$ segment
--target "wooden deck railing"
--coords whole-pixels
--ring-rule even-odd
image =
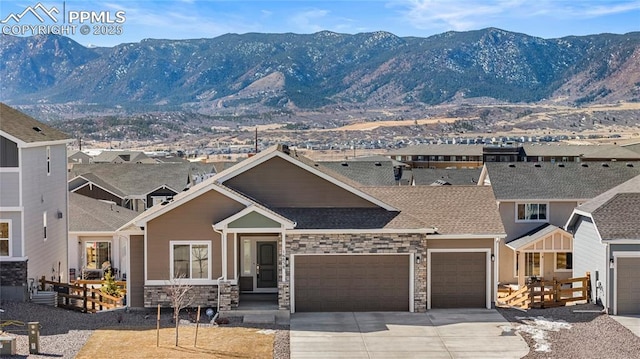
[[[590,288],[590,274],[588,271],[585,277],[572,278],[561,280],[554,279],[550,281],[541,278],[517,290],[500,290],[498,294],[498,305],[523,309],[536,308],[545,308],[563,306],[569,303],[579,301],[589,301],[591,292]],[[580,286],[576,286],[579,282]]]
[[[43,276],[39,281],[39,289],[44,291],[48,285],[53,286],[54,291],[58,293],[58,306],[64,308],[86,312],[95,312],[100,310],[117,308],[123,306],[124,293],[126,293],[126,282],[118,281],[117,284],[120,288],[123,297],[115,297],[102,292],[99,287],[93,287],[96,285],[101,285],[103,281],[93,280],[78,280],[71,283],[65,283],[49,281]]]

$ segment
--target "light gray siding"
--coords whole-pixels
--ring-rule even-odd
[[[16,172],[0,172],[0,207],[17,207],[20,205],[19,200],[19,172],[15,171]]]
[[[638,244],[610,244],[610,255],[613,259],[615,252],[640,252],[640,239],[638,239]],[[615,273],[614,269],[609,269],[609,283],[614,283],[614,279]],[[609,285],[609,298],[613,299],[615,298],[613,285]]]
[[[50,146],[50,175],[47,174],[47,163],[46,146],[30,148],[21,148],[21,167],[23,172],[22,181],[24,216],[24,236],[26,243],[26,254],[29,259],[28,264],[28,278],[37,278],[44,276],[57,279],[59,275],[63,281],[68,280],[67,275],[67,237],[68,231],[67,222],[67,199],[66,144]],[[43,231],[43,212],[47,212],[47,241],[44,240]],[[58,213],[61,213],[60,219]]]
[[[22,233],[21,216],[21,212],[16,212],[0,211],[0,220],[10,220],[10,231],[11,235],[10,252],[10,257],[23,257],[22,248]]]
[[[592,295],[592,300],[599,302],[606,308],[608,305],[606,296],[608,281],[607,274],[609,270],[609,265],[606,250],[606,245],[600,243],[595,226],[589,217],[580,217],[575,226],[573,253],[573,277],[580,277],[584,276],[586,272],[590,272],[591,276]]]
[[[501,202],[499,206],[500,215],[507,234],[506,242],[508,242],[519,237],[532,230],[546,223],[547,221],[531,222],[516,222],[516,202]],[[573,210],[577,206],[577,202],[548,202],[548,207],[547,212],[549,218],[548,223],[561,228],[565,225]],[[529,203],[547,203],[543,201],[529,201]],[[521,204],[526,202],[517,202]]]

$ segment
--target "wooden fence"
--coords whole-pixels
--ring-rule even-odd
[[[590,301],[591,288],[590,274],[588,271],[585,277],[572,278],[561,280],[554,279],[550,281],[543,278],[536,280],[525,286],[516,290],[503,290],[499,291],[498,305],[510,307],[515,307],[523,309],[536,308],[547,308],[560,306],[564,306],[568,303],[580,301]]]
[[[112,296],[102,292],[99,287],[93,287],[102,284],[102,281],[96,280],[77,280],[70,283],[65,283],[49,281],[43,276],[39,281],[39,290],[45,291],[47,285],[51,285],[58,296],[58,307],[87,312],[95,312],[100,310],[111,309],[124,306],[123,302],[126,291],[126,282],[120,281],[116,282],[123,296],[119,297]]]

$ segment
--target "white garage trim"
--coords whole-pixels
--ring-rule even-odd
[[[640,258],[640,251],[614,251],[613,254],[614,265],[613,282],[613,296],[612,300],[613,304],[613,314],[617,316],[617,296],[618,292],[617,283],[618,267],[617,269],[618,263],[618,258]]]
[[[486,255],[485,259],[486,273],[486,283],[485,287],[486,299],[486,308],[491,310],[491,249],[485,248],[469,248],[465,249],[427,249],[427,310],[431,309],[431,273],[432,253],[471,253],[484,252]]]
[[[290,275],[289,273],[290,286],[289,290],[290,296],[290,312],[295,314],[295,258],[298,256],[327,256],[346,255],[350,256],[365,255],[369,256],[376,255],[392,255],[396,256],[401,255],[407,255],[409,262],[409,311],[414,313],[414,295],[415,269],[414,265],[416,258],[416,253],[319,253],[317,254],[313,253],[293,254],[290,257]]]

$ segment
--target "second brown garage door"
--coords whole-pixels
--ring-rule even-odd
[[[409,311],[409,255],[296,255],[294,269],[294,289],[295,311],[300,312],[373,311]]]
[[[617,315],[630,314],[640,314],[640,258],[626,258],[622,257],[617,259],[617,291],[616,295],[617,305]]]
[[[432,252],[431,257],[431,308],[486,308],[486,253],[482,252]]]

